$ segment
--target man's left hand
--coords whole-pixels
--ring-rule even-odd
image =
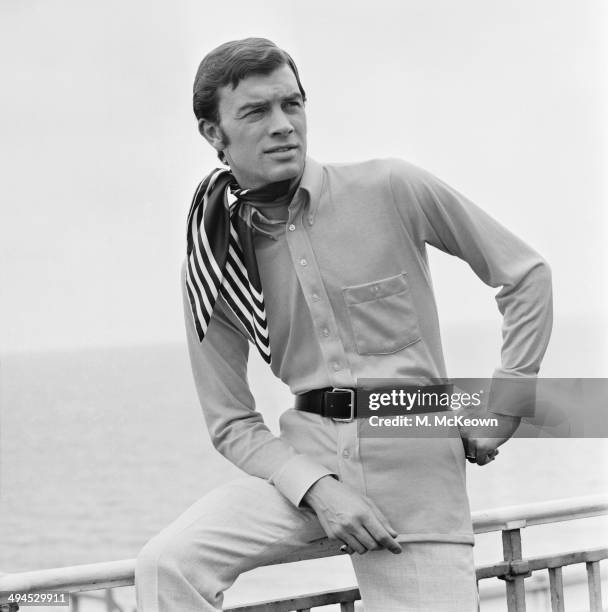
[[[499,452],[498,447],[510,439],[517,429],[521,421],[521,417],[497,414],[485,411],[480,414],[475,414],[475,418],[496,418],[499,424],[491,429],[486,426],[459,426],[460,433],[463,443],[467,460],[472,463],[476,463],[481,466],[493,461]]]

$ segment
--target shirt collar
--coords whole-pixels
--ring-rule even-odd
[[[302,199],[307,200],[309,205],[308,212],[309,221],[313,221],[318,207],[323,185],[324,172],[321,164],[310,157],[306,157],[304,171],[298,188],[292,202],[295,206]]]

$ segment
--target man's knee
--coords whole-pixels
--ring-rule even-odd
[[[171,576],[193,579],[197,583],[202,575],[210,579],[214,573],[221,572],[226,579],[226,568],[222,568],[218,550],[227,552],[228,542],[219,542],[220,536],[224,530],[227,515],[232,507],[224,491],[231,491],[231,484],[210,491],[188,509],[172,524],[148,541],[137,556],[135,569],[136,579],[151,576],[156,580],[160,578],[167,580]]]
[[[150,540],[142,549],[136,558],[135,573],[135,581],[142,586],[146,584],[155,584],[157,589],[164,591],[184,588],[187,583],[207,600],[212,601],[220,597],[222,592],[231,585],[238,576],[234,569],[222,563],[216,552],[212,541],[200,536],[194,540],[184,533],[168,536],[162,533]]]
[[[152,539],[143,547],[136,560],[135,577],[139,589],[146,591],[153,588],[163,592],[192,587],[209,600],[217,600],[218,594],[229,588],[240,574],[284,555],[292,550],[324,535],[323,527],[308,514],[298,511],[271,485],[262,479],[247,477],[226,484],[211,491],[194,504],[171,525]]]

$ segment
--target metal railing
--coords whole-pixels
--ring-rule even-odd
[[[599,561],[608,558],[608,548],[604,547],[523,559],[522,550],[521,530],[530,526],[560,522],[608,514],[608,496],[588,496],[473,512],[474,533],[478,534],[496,531],[502,531],[503,561],[476,568],[477,581],[494,577],[505,580],[508,612],[526,612],[525,579],[535,571],[548,570],[552,612],[565,612],[564,601],[563,567],[582,563],[586,565],[590,612],[603,612]],[[18,607],[7,603],[7,592],[28,593],[46,591],[62,591],[74,594],[79,592],[133,585],[135,559],[2,575],[0,578],[0,612],[14,612]],[[315,607],[339,603],[342,612],[354,612],[354,602],[360,599],[359,589],[351,588],[310,594],[290,598],[260,602],[231,608],[225,612],[305,612]],[[272,565],[344,554],[339,549],[339,543],[323,540],[302,549],[297,553],[268,564]]]

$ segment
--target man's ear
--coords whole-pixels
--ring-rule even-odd
[[[205,119],[199,119],[198,124],[199,133],[207,140],[207,142],[219,152],[223,151],[225,147],[222,131],[218,125]]]

